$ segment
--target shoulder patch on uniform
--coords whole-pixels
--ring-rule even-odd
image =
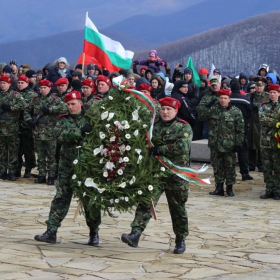
[[[185,124],[188,124],[188,122],[184,120],[179,118],[178,121]]]
[[[57,117],[59,118],[68,117],[70,115],[67,113],[65,114],[61,114]]]

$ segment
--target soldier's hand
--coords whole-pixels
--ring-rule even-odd
[[[90,124],[85,124],[81,129],[81,133],[84,138],[87,132],[88,133],[91,131],[92,127]]]
[[[11,106],[7,104],[2,104],[1,107],[2,110],[5,111],[11,111]]]
[[[28,120],[27,123],[32,129],[35,129],[36,128],[36,124],[31,120]]]
[[[42,108],[42,112],[45,114],[48,114],[50,110],[49,109],[49,108],[45,106]]]
[[[158,150],[158,146],[154,146],[150,148],[149,149],[150,154],[157,155],[158,155],[158,151],[156,150]]]

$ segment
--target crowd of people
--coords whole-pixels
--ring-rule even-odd
[[[24,162],[25,166],[23,177],[30,178],[32,169],[38,166],[39,175],[35,183],[52,185],[56,184],[57,192],[52,204],[50,213],[47,221],[48,229],[43,235],[36,235],[34,239],[55,244],[57,230],[68,211],[73,193],[69,186],[72,162],[76,153],[72,143],[79,143],[92,128],[87,122],[85,111],[100,100],[106,101],[109,96],[113,78],[122,75],[126,80],[126,87],[140,91],[151,96],[155,103],[162,106],[159,123],[154,127],[161,129],[161,136],[167,125],[174,126],[175,136],[181,134],[176,129],[183,127],[187,132],[180,138],[173,138],[165,143],[181,151],[175,155],[175,161],[182,161],[186,166],[189,161],[190,140],[208,139],[216,186],[210,195],[224,196],[224,183],[228,197],[234,196],[233,187],[236,177],[236,152],[243,181],[253,179],[249,171],[263,172],[267,191],[259,198],[265,199],[269,198],[280,199],[280,154],[275,137],[277,119],[280,115],[279,94],[279,78],[275,72],[270,72],[267,64],[262,64],[255,74],[248,76],[244,73],[239,73],[236,77],[222,76],[220,69],[215,69],[211,74],[205,67],[198,70],[200,85],[194,81],[193,69],[187,67],[181,71],[182,66],[178,63],[172,73],[166,62],[158,57],[156,50],[151,50],[148,59],[134,61],[131,69],[122,69],[117,72],[110,72],[91,63],[85,66],[78,64],[71,70],[66,57],[60,57],[53,63],[46,64],[42,70],[34,71],[28,64],[18,65],[15,59],[8,64],[0,62],[0,179],[7,179],[13,181],[22,176],[22,167]],[[172,198],[171,216],[176,237],[175,253],[182,253],[185,249],[184,240],[188,233],[186,213],[182,210],[187,199],[187,192],[180,194],[180,204],[178,198],[178,192],[165,188]],[[146,206],[139,205],[132,227],[132,233],[123,235],[121,240],[131,246],[137,247],[139,238],[151,216]],[[85,215],[90,231],[90,239],[88,244],[94,246],[99,244],[98,227],[101,222],[99,213],[95,218]],[[153,146],[150,154],[164,154],[166,151],[160,147]],[[188,189],[184,182],[173,179],[169,183],[180,188],[184,184],[184,190]],[[184,221],[184,227],[177,225],[177,218]],[[139,214],[143,219],[139,222]],[[184,152],[180,150],[184,146]]]

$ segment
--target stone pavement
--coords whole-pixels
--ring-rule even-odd
[[[260,194],[264,191],[262,174],[258,172],[250,172],[255,180],[247,182],[240,181],[240,175],[235,188],[235,198],[209,196],[208,192],[213,190],[214,186],[199,186],[191,185],[189,200],[186,205],[188,210],[190,234],[186,241],[187,249],[183,255],[173,255],[174,239],[166,199],[163,195],[157,207],[158,220],[151,220],[139,243],[140,248],[132,248],[121,242],[120,237],[123,232],[129,233],[133,214],[129,213],[120,214],[114,219],[104,215],[100,232],[101,243],[99,247],[90,247],[85,245],[88,238],[88,230],[83,216],[79,216],[74,223],[73,218],[77,203],[76,199],[72,201],[71,208],[58,233],[58,244],[53,245],[38,242],[33,239],[34,235],[43,233],[46,228],[44,222],[48,215],[50,203],[55,191],[54,187],[33,184],[33,179],[19,179],[16,183],[0,180],[0,195],[1,199],[0,210],[0,279],[163,279],[280,279],[280,235],[279,202],[272,199],[266,200],[259,199]],[[202,177],[206,177],[213,173],[211,167]]]

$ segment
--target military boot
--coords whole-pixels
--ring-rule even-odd
[[[3,171],[1,171],[0,174],[0,179],[4,180],[7,179],[7,172]]]
[[[213,195],[224,196],[224,192],[223,183],[217,183],[216,186],[215,190],[211,192],[209,192],[209,195]]]
[[[98,246],[99,244],[99,236],[98,232],[96,232],[92,230],[90,230],[89,238],[88,243],[88,245],[93,246]]]
[[[274,198],[274,195],[272,191],[267,191],[262,195],[259,197],[262,199]]]
[[[18,170],[15,172],[15,176],[20,178],[21,176],[21,172],[22,171]]]
[[[52,177],[48,177],[47,185],[54,185],[54,179],[56,178]]]
[[[122,234],[121,239],[122,241],[132,247],[138,247],[138,244],[141,234],[137,233],[139,232],[133,231],[129,234]]]
[[[233,197],[234,195],[233,191],[232,187],[233,189],[232,185],[227,185],[226,188],[226,192],[229,197]]]
[[[176,239],[175,242],[174,254],[182,254],[184,253],[186,248],[184,240]]]
[[[14,172],[12,172],[8,174],[8,180],[12,181],[16,181],[16,177]]]
[[[251,180],[253,180],[253,177],[251,176],[247,173],[248,174],[242,174],[242,181]]]
[[[31,176],[31,169],[25,169],[25,172],[23,177],[26,178],[30,178]]]
[[[41,183],[46,183],[46,176],[40,176],[36,179],[35,180],[34,182],[36,183],[43,184]]]
[[[274,192],[276,191],[273,192],[274,196],[275,201],[276,200],[280,200],[280,196],[279,192]]]
[[[49,228],[46,232],[41,235],[37,235],[33,238],[37,241],[39,241],[49,243],[55,244],[57,239],[56,233],[58,232],[55,231],[50,229]]]

